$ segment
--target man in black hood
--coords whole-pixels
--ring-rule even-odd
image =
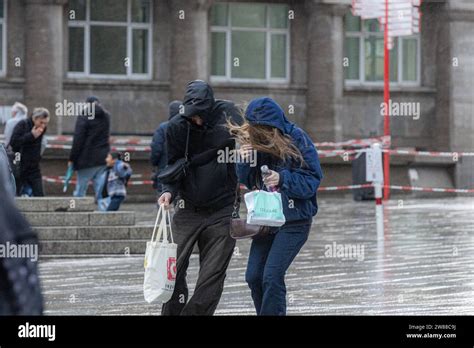
[[[168,121],[162,122],[156,130],[153,136],[151,144],[151,151],[150,162],[154,168],[153,183],[153,188],[157,190],[158,194],[161,194],[162,190],[162,186],[157,177],[167,164],[166,137],[166,131],[170,120],[179,114],[180,107],[182,107],[182,102],[178,100],[173,100],[169,105],[169,110]]]
[[[234,162],[218,160],[219,151],[227,147],[231,150],[235,150],[235,142],[231,137],[226,127],[226,122],[229,117],[234,123],[241,123],[241,113],[231,101],[215,100],[212,88],[204,81],[196,80],[188,83],[183,103],[182,113],[169,122],[167,132],[168,166],[185,157],[187,138],[189,133],[188,157],[191,165],[182,181],[169,185],[163,185],[163,193],[158,202],[167,206],[174,201],[176,211],[172,223],[175,232],[174,239],[178,246],[178,254],[175,290],[172,299],[162,307],[162,315],[213,315],[222,294],[226,271],[236,243],[229,235],[229,227],[235,198],[237,179]],[[186,281],[186,274],[191,254],[197,242],[200,254],[200,271],[194,294],[188,302],[188,291]]]

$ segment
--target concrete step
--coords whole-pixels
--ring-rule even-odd
[[[146,249],[146,240],[70,240],[66,241],[39,241],[39,252],[40,256],[61,255],[88,255],[92,254],[109,255],[113,254],[117,255],[122,254],[122,255],[135,254],[144,254]]]
[[[16,204],[19,209],[24,212],[91,212],[95,210],[96,206],[92,197],[77,198],[75,197],[36,197],[34,198],[16,198]]]
[[[135,213],[131,211],[120,211],[116,212],[65,212],[61,213],[57,212],[26,212],[24,215],[33,227],[50,226],[130,226],[135,224]]]
[[[62,241],[71,240],[148,240],[152,238],[153,226],[116,226],[112,227],[106,226],[91,226],[85,227],[81,226],[65,227],[59,227],[36,227],[35,229],[38,234],[40,241],[58,240]]]

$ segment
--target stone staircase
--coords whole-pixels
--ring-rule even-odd
[[[16,204],[38,234],[40,256],[66,256],[81,255],[86,256],[109,255],[144,254],[147,240],[151,238],[153,226],[135,224],[135,211],[103,212],[95,211],[94,198],[50,197],[42,198],[16,198]]]

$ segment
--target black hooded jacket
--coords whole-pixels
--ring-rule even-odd
[[[95,105],[95,113],[93,118],[86,115],[79,116],[76,123],[72,148],[70,154],[69,159],[73,164],[75,170],[79,170],[98,166],[105,165],[105,159],[110,150],[109,140],[110,132],[110,114],[97,103]]]
[[[169,121],[167,131],[167,138],[168,164],[171,165],[179,159],[184,157],[188,125],[190,125],[189,158],[192,163],[187,175],[181,182],[171,185],[164,185],[163,192],[170,192],[173,200],[177,196],[194,206],[202,208],[219,208],[233,203],[237,181],[235,163],[218,163],[218,150],[227,147],[231,150],[235,150],[235,142],[231,137],[226,125],[228,117],[235,123],[242,123],[241,113],[232,102],[223,100],[215,100],[212,89],[205,81],[196,80],[188,84],[183,103],[185,112]],[[204,126],[197,126],[189,121],[191,117],[197,115],[204,120]]]

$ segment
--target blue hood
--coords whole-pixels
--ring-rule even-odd
[[[260,97],[262,98],[257,98],[251,101],[246,110],[245,116],[249,123],[253,125],[265,125],[275,127],[281,130],[285,134],[290,134],[293,128],[294,128],[294,124],[287,119],[282,108],[272,99],[268,97]]]

